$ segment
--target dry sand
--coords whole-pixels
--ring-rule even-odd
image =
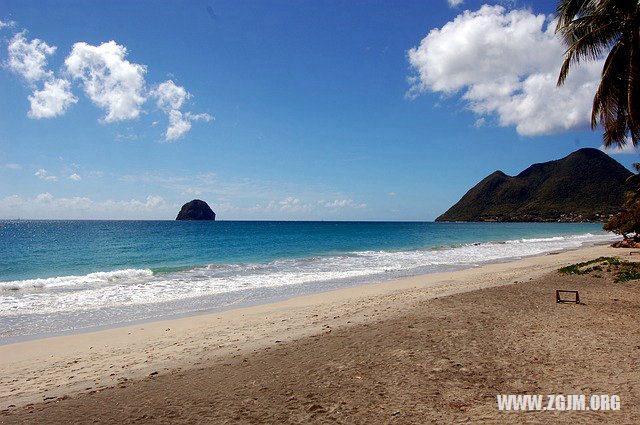
[[[640,423],[640,283],[613,283],[611,279],[586,276],[564,277],[554,272],[560,266],[605,255],[625,255],[630,251],[599,246],[462,271],[430,275],[307,296],[283,302],[220,313],[0,346],[0,410],[0,423],[111,423],[115,422],[198,423],[396,423],[515,422]],[[619,412],[498,412],[496,405],[496,393],[557,394],[619,394],[623,402]],[[579,289],[584,305],[555,304],[554,288],[568,287]]]

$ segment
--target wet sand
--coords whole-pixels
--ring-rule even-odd
[[[594,247],[457,272],[420,276],[399,281],[316,294],[279,303],[228,312],[0,346],[0,423],[136,423],[448,423],[467,422],[640,423],[640,282],[614,283],[610,277],[560,276],[554,271],[560,266],[605,255],[626,255],[628,250]],[[620,412],[499,412],[495,395],[506,394],[618,394],[622,399]],[[560,288],[579,289],[583,305],[556,304],[554,290]]]

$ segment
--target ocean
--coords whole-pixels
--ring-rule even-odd
[[[8,221],[0,221],[0,344],[37,337],[104,328],[124,324],[226,309],[275,301],[300,295],[375,282],[395,280],[407,276],[476,267],[488,263],[565,250],[611,241],[615,237],[602,231],[599,223],[443,223],[421,222],[268,222],[228,221],[206,222],[152,221]]]

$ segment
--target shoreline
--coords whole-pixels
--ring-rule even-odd
[[[578,248],[572,248],[535,255],[494,260],[489,260],[478,265],[453,265],[451,270],[438,271],[429,273],[413,274],[398,277],[389,275],[387,279],[382,279],[383,275],[372,275],[372,280],[355,281],[351,284],[334,288],[326,288],[320,287],[296,295],[280,294],[261,299],[237,303],[229,306],[215,307],[191,311],[175,313],[142,319],[65,330],[47,333],[12,336],[0,338],[0,346],[51,338],[93,333],[115,329],[143,325],[151,323],[185,319],[206,315],[218,314],[239,309],[243,309],[279,303],[297,298],[322,294],[337,291],[362,287],[379,284],[385,284],[437,274],[446,274],[480,268],[492,264],[502,264],[534,257],[550,255],[557,255],[563,252],[568,252],[596,246],[608,246],[608,243],[594,243]],[[310,286],[316,286],[317,282],[295,285],[299,288]]]
[[[342,328],[385,320],[412,309],[422,301],[488,288],[527,282],[565,265],[605,255],[627,256],[629,250],[600,245],[548,255],[536,256],[508,262],[488,264],[480,267],[451,272],[437,273],[301,296],[274,303],[127,326],[87,333],[79,333],[14,343],[0,346],[0,409],[40,402],[89,391],[99,391],[123,382],[142,379],[150,375],[192,369],[224,357],[240,355]]]
[[[231,310],[281,302],[302,296],[320,294],[337,290],[361,287],[374,284],[394,282],[426,275],[456,272],[482,267],[491,264],[501,264],[528,258],[578,250],[589,247],[608,244],[612,241],[589,241],[578,247],[567,247],[536,254],[528,254],[479,261],[472,263],[462,263],[439,266],[440,270],[426,272],[417,268],[393,271],[389,273],[374,273],[368,276],[356,277],[333,280],[321,280],[289,285],[249,289],[244,296],[244,290],[228,294],[240,294],[228,304],[215,305],[218,297],[227,295],[223,293],[195,297],[203,306],[187,309],[184,304],[176,309],[169,306],[171,302],[183,302],[179,300],[151,303],[157,309],[152,316],[120,318],[113,322],[94,323],[65,329],[49,330],[33,333],[0,337],[0,346],[55,337],[98,332],[118,328],[142,325],[155,322],[179,319],[211,314],[216,314]],[[497,242],[480,242],[467,245],[471,246],[502,245],[510,241],[499,241]],[[460,247],[453,245],[444,247],[452,249]],[[263,292],[261,296],[254,296],[259,292]],[[189,266],[195,268],[199,266]]]

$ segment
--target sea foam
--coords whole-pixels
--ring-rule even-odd
[[[361,251],[306,258],[280,259],[262,263],[236,264],[214,264],[198,267],[178,267],[155,273],[148,269],[130,269],[92,273],[81,276],[70,276],[0,282],[0,318],[28,312],[32,314],[46,314],[170,302],[243,291],[249,294],[252,290],[309,284],[313,282],[342,282],[344,286],[366,282],[390,280],[405,276],[478,266],[484,263],[511,259],[580,247],[585,244],[602,243],[612,240],[612,234],[590,234],[511,240],[504,242],[473,243],[455,247],[433,249],[398,251]]]
[[[81,286],[105,284],[121,281],[133,281],[151,277],[153,274],[151,270],[143,269],[125,269],[108,272],[97,272],[79,276],[67,276],[47,278],[41,278],[0,282],[0,291],[10,291],[36,289],[61,288],[67,287],[79,289]]]

